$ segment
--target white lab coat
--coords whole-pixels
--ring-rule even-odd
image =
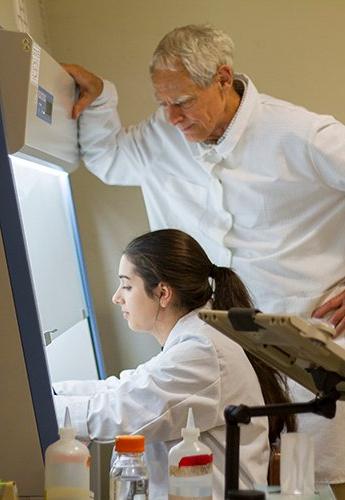
[[[251,292],[256,306],[266,312],[309,314],[318,302],[322,301],[328,289],[345,278],[345,236],[342,230],[345,219],[345,126],[330,116],[320,115],[289,103],[259,93],[249,78],[244,75],[235,76],[245,87],[240,106],[219,144],[209,145],[188,142],[180,131],[166,121],[163,109],[159,109],[145,121],[126,129],[122,128],[116,109],[117,95],[113,86],[106,81],[103,93],[80,118],[80,141],[82,155],[87,168],[108,184],[141,186],[151,229],[177,228],[186,231],[198,240],[215,264],[234,268]]]
[[[192,235],[204,248],[215,264],[233,267],[248,287],[257,307],[265,312],[308,315],[334,291],[344,285],[345,237],[344,233],[345,205],[345,127],[332,116],[319,115],[287,102],[259,93],[250,79],[244,75],[235,75],[235,84],[244,87],[241,105],[219,144],[209,145],[188,142],[180,131],[167,122],[161,109],[135,127],[122,128],[117,111],[117,92],[109,82],[105,82],[104,92],[82,116],[80,122],[80,145],[86,167],[108,184],[141,186],[150,224],[152,230],[171,227],[183,230]],[[345,434],[343,430],[345,404],[340,402],[336,418],[331,421],[318,417],[302,418],[302,429],[313,433],[316,443],[316,480],[336,483],[345,481]],[[311,395],[301,391],[298,398],[309,399]]]
[[[171,332],[163,349],[160,353],[134,370],[127,370],[121,373],[120,378],[112,377],[104,381],[80,382],[76,381],[56,383],[53,388],[58,395],[54,397],[59,423],[63,424],[64,406],[69,405],[73,425],[77,427],[79,437],[103,440],[113,440],[117,434],[137,433],[144,434],[146,441],[146,454],[150,475],[150,500],[167,500],[168,450],[181,438],[181,428],[185,426],[189,406],[193,408],[196,424],[200,429],[202,442],[211,448],[214,456],[214,500],[222,500],[224,496],[224,468],[225,430],[223,412],[225,407],[230,404],[262,405],[263,401],[260,387],[255,373],[241,347],[199,319],[194,311],[179,320]],[[254,483],[266,483],[269,454],[267,423],[266,418],[254,418],[250,424],[241,428],[240,471],[240,484],[242,488],[250,488]]]

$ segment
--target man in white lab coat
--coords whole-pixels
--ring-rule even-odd
[[[73,111],[74,117],[80,116],[80,141],[83,158],[88,169],[108,184],[141,186],[151,229],[173,227],[185,230],[200,242],[215,264],[234,267],[251,292],[256,306],[266,312],[296,313],[326,317],[335,325],[338,335],[345,330],[345,236],[343,231],[345,218],[345,127],[330,116],[319,115],[287,102],[260,94],[248,76],[233,73],[232,55],[233,45],[227,34],[208,26],[185,26],[168,33],[159,44],[153,56],[151,70],[152,81],[159,108],[153,115],[136,126],[123,129],[116,109],[118,97],[114,86],[74,65],[65,66],[80,86],[80,98]],[[333,422],[313,416],[306,419],[306,428],[315,434],[317,459],[316,464],[317,480],[335,483],[345,483],[345,438],[340,415],[345,413],[342,403]]]

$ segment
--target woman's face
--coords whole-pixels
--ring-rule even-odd
[[[113,303],[120,306],[124,317],[127,321],[130,329],[136,331],[152,333],[153,331],[160,308],[159,297],[155,295],[150,298],[145,291],[143,279],[136,274],[134,266],[124,254],[119,265],[119,272],[120,284],[112,299]]]

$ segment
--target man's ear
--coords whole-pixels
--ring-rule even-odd
[[[155,293],[159,300],[159,303],[162,308],[166,308],[171,302],[172,301],[173,293],[172,287],[167,284],[163,282],[160,282],[157,287]]]
[[[217,70],[217,80],[220,85],[222,88],[231,87],[233,83],[233,73],[232,69],[229,65],[223,64],[223,65],[219,66]]]

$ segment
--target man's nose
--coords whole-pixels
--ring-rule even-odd
[[[175,104],[169,104],[166,109],[167,118],[170,123],[175,126],[176,125],[181,122],[184,118],[184,116],[179,106]]]

